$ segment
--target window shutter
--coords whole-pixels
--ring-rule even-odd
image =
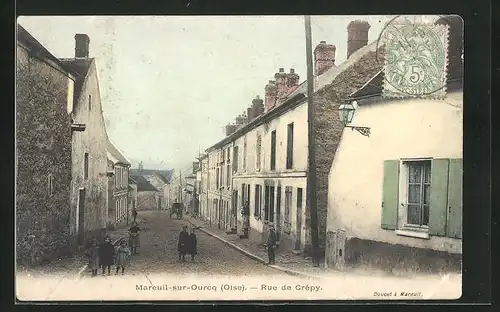
[[[454,238],[462,238],[462,211],[463,203],[462,199],[463,181],[463,159],[450,159],[449,166],[448,193],[448,213],[447,236]]]
[[[399,176],[400,160],[385,160],[384,163],[383,193],[381,226],[383,229],[392,230],[396,229],[397,225],[398,213],[399,191]]]
[[[431,186],[430,197],[429,220],[429,232],[431,235],[442,236],[446,235],[447,200],[448,186],[449,159],[433,159],[431,167]]]

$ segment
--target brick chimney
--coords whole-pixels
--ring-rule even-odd
[[[270,110],[275,104],[277,100],[277,85],[276,85],[274,80],[269,80],[269,83],[266,85],[265,90],[265,110],[266,112]]]
[[[253,113],[252,108],[251,106],[247,108],[247,113],[246,111],[247,118],[247,122],[249,122],[253,120]]]
[[[88,58],[89,54],[89,46],[90,40],[87,34],[75,34],[75,58]]]
[[[336,47],[335,45],[327,44],[326,41],[321,41],[316,47],[314,51],[315,67],[315,75],[318,76],[322,74],[335,65],[335,59]]]
[[[287,81],[287,75],[284,71],[284,68],[279,68],[279,72],[275,74],[274,78],[275,78],[277,89],[277,102],[287,94],[287,85],[286,87]]]
[[[464,66],[462,56],[463,51],[464,47],[464,41],[463,34],[464,28],[463,21],[461,17],[457,15],[451,15],[449,16],[445,16],[436,21],[435,24],[440,25],[444,25],[448,26],[448,67],[447,80],[452,81],[463,77]]]
[[[368,33],[370,26],[368,22],[359,20],[355,20],[350,22],[347,28],[348,32],[347,55],[348,59],[354,52],[368,44]]]
[[[253,119],[257,118],[259,116],[263,113],[264,113],[264,101],[261,99],[260,99],[259,95],[256,95],[255,99],[253,99],[252,104],[252,113]]]
[[[294,69],[292,67],[287,75],[286,85],[287,87],[287,91],[285,95],[287,95],[295,89],[299,84],[299,75],[295,73]]]
[[[229,136],[230,135],[236,131],[238,126],[234,124],[227,124],[225,128],[226,132],[226,136]]]

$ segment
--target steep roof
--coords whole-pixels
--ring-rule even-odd
[[[107,143],[107,147],[108,159],[110,159],[114,164],[118,163],[126,165],[130,165],[130,163],[126,157],[118,150],[114,144],[112,144],[108,139]]]
[[[74,74],[72,75],[78,76],[78,72],[74,71],[73,69],[56,57],[37,40],[23,27],[19,24],[17,24],[17,40],[21,43],[28,47],[32,50],[33,55],[51,60],[69,73]]]
[[[134,179],[137,183],[137,190],[138,192],[145,191],[158,191],[158,189],[153,186],[150,182],[148,182],[146,178],[140,175],[131,175],[132,179]]]
[[[166,183],[170,183],[171,179],[173,175],[173,170],[165,170],[145,169],[131,169],[129,170],[130,174],[143,176],[146,175],[156,175]]]
[[[66,68],[69,68],[72,72],[77,73],[74,89],[74,103],[78,103],[79,97],[82,91],[84,81],[90,68],[94,58],[60,58],[59,60],[63,63]]]

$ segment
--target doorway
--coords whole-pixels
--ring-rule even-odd
[[[281,232],[281,186],[277,186],[276,197],[276,230],[278,242],[280,240]]]
[[[78,244],[80,245],[84,245],[85,241],[85,229],[84,224],[85,226],[85,189],[84,188],[80,189],[79,188],[78,203]]]
[[[300,250],[301,248],[301,232],[302,224],[302,205],[303,189],[301,188],[297,188],[297,218],[296,223],[295,244],[295,250]]]

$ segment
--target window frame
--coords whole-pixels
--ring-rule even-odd
[[[270,157],[270,171],[275,171],[276,169],[276,157],[277,141],[277,137],[276,130],[272,130],[274,131],[271,131],[270,144],[271,144]]]
[[[294,149],[293,151],[294,131],[294,123],[292,122],[287,125],[287,135],[286,164],[286,169],[293,169],[293,156]]]

